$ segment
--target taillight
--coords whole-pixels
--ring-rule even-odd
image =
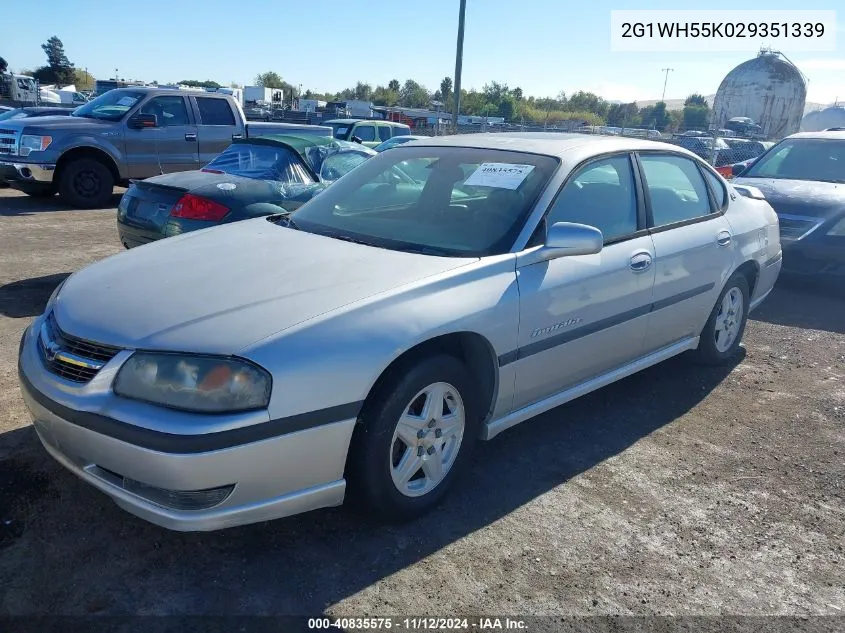
[[[210,200],[190,194],[186,194],[179,199],[171,212],[171,217],[190,219],[196,220],[217,221],[221,220],[230,210],[229,208]]]

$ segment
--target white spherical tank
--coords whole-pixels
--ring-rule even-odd
[[[749,117],[762,127],[763,134],[770,139],[778,139],[799,131],[806,101],[806,84],[803,76],[797,68],[778,53],[763,50],[758,56],[739,65],[729,72],[720,85],[714,100],[714,123],[723,128],[728,120],[735,117]]]
[[[801,125],[801,132],[814,132],[836,127],[845,128],[845,106],[834,106],[822,110],[810,112],[804,116]]]

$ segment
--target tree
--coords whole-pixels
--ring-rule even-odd
[[[254,80],[256,85],[261,87],[277,89],[283,88],[284,82],[279,74],[273,71],[266,71],[268,72],[261,73],[256,76]]]
[[[452,79],[447,76],[442,79],[440,85],[440,100],[444,102],[449,101],[452,93],[453,87]]]
[[[8,64],[4,58],[0,56],[0,73],[4,73],[6,72],[8,68]]]
[[[619,127],[635,127],[640,125],[641,121],[636,103],[630,103],[626,104],[613,104],[609,106],[606,120],[608,126]]]
[[[388,89],[397,93],[400,91],[400,83],[397,79],[393,79],[389,82],[388,87]]]
[[[640,113],[641,117],[641,124],[646,127],[662,131],[667,127],[670,122],[670,118],[667,112],[665,102],[660,101],[653,106],[648,106],[642,109]]]
[[[95,86],[95,78],[83,69],[76,69],[74,76],[74,84],[77,90],[92,90]]]
[[[523,90],[519,87],[518,87],[514,89],[513,88],[512,93],[513,97],[518,101],[522,101],[523,99]]]
[[[696,93],[687,97],[684,103],[684,107],[679,125],[681,125],[686,129],[703,129],[707,127],[710,117],[710,110],[705,98],[701,95]]]
[[[178,83],[183,85],[191,87],[212,88],[221,88],[221,85],[215,81],[209,80],[202,81],[198,80],[184,80]]]
[[[377,86],[372,95],[372,100],[375,105],[384,106],[395,106],[399,99],[398,92],[390,88],[386,88],[383,86]]]
[[[363,101],[371,101],[372,99],[373,91],[371,85],[358,81],[354,90],[352,98]]]
[[[515,99],[511,96],[507,95],[498,103],[498,114],[508,120],[512,120],[515,114],[516,114],[517,106]]]
[[[399,94],[401,104],[407,107],[424,108],[430,106],[430,95],[426,89],[414,80],[408,79],[402,87]]]
[[[39,68],[33,73],[34,77],[42,83],[66,85],[73,83],[75,79],[75,70],[73,65],[68,59],[64,50],[63,44],[57,36],[52,36],[42,46],[42,50],[46,53],[48,64]]]

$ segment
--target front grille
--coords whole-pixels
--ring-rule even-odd
[[[39,348],[43,362],[50,372],[68,380],[79,383],[87,383],[98,373],[101,368],[119,352],[120,348],[100,344],[75,337],[64,332],[60,329],[52,312],[46,318],[45,325],[48,336],[54,347],[59,353],[51,356],[42,337],[39,337]],[[88,363],[75,362],[68,355],[75,357],[79,360],[92,362]]]
[[[0,154],[15,155],[18,153],[17,146],[17,135],[14,130],[0,129]]]
[[[819,225],[819,221],[815,218],[794,216],[783,216],[779,216],[780,234],[781,240],[798,240],[805,236]]]

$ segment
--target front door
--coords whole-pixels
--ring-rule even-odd
[[[632,157],[623,153],[595,160],[579,168],[566,183],[546,216],[545,227],[560,222],[573,222],[594,226],[602,231],[605,243],[602,252],[592,255],[563,257],[518,267],[517,274],[520,296],[519,347],[517,353],[515,410],[532,404],[640,357],[649,316],[654,280],[654,251],[651,238],[645,230],[645,216],[634,179]]]
[[[700,333],[732,268],[735,257],[732,230],[722,211],[726,201],[720,181],[713,176],[713,185],[720,187],[719,191],[709,191],[703,173],[693,158],[665,152],[640,153],[644,187],[647,194],[649,220],[655,252],[655,277],[653,310],[645,342],[646,351],[653,351]]]
[[[157,128],[126,129],[126,147],[130,178],[145,178],[161,174],[196,169],[199,165],[199,159],[197,139],[197,127],[189,116],[185,97],[180,95],[163,95],[153,97],[140,106],[138,113],[155,115],[157,119]]]

